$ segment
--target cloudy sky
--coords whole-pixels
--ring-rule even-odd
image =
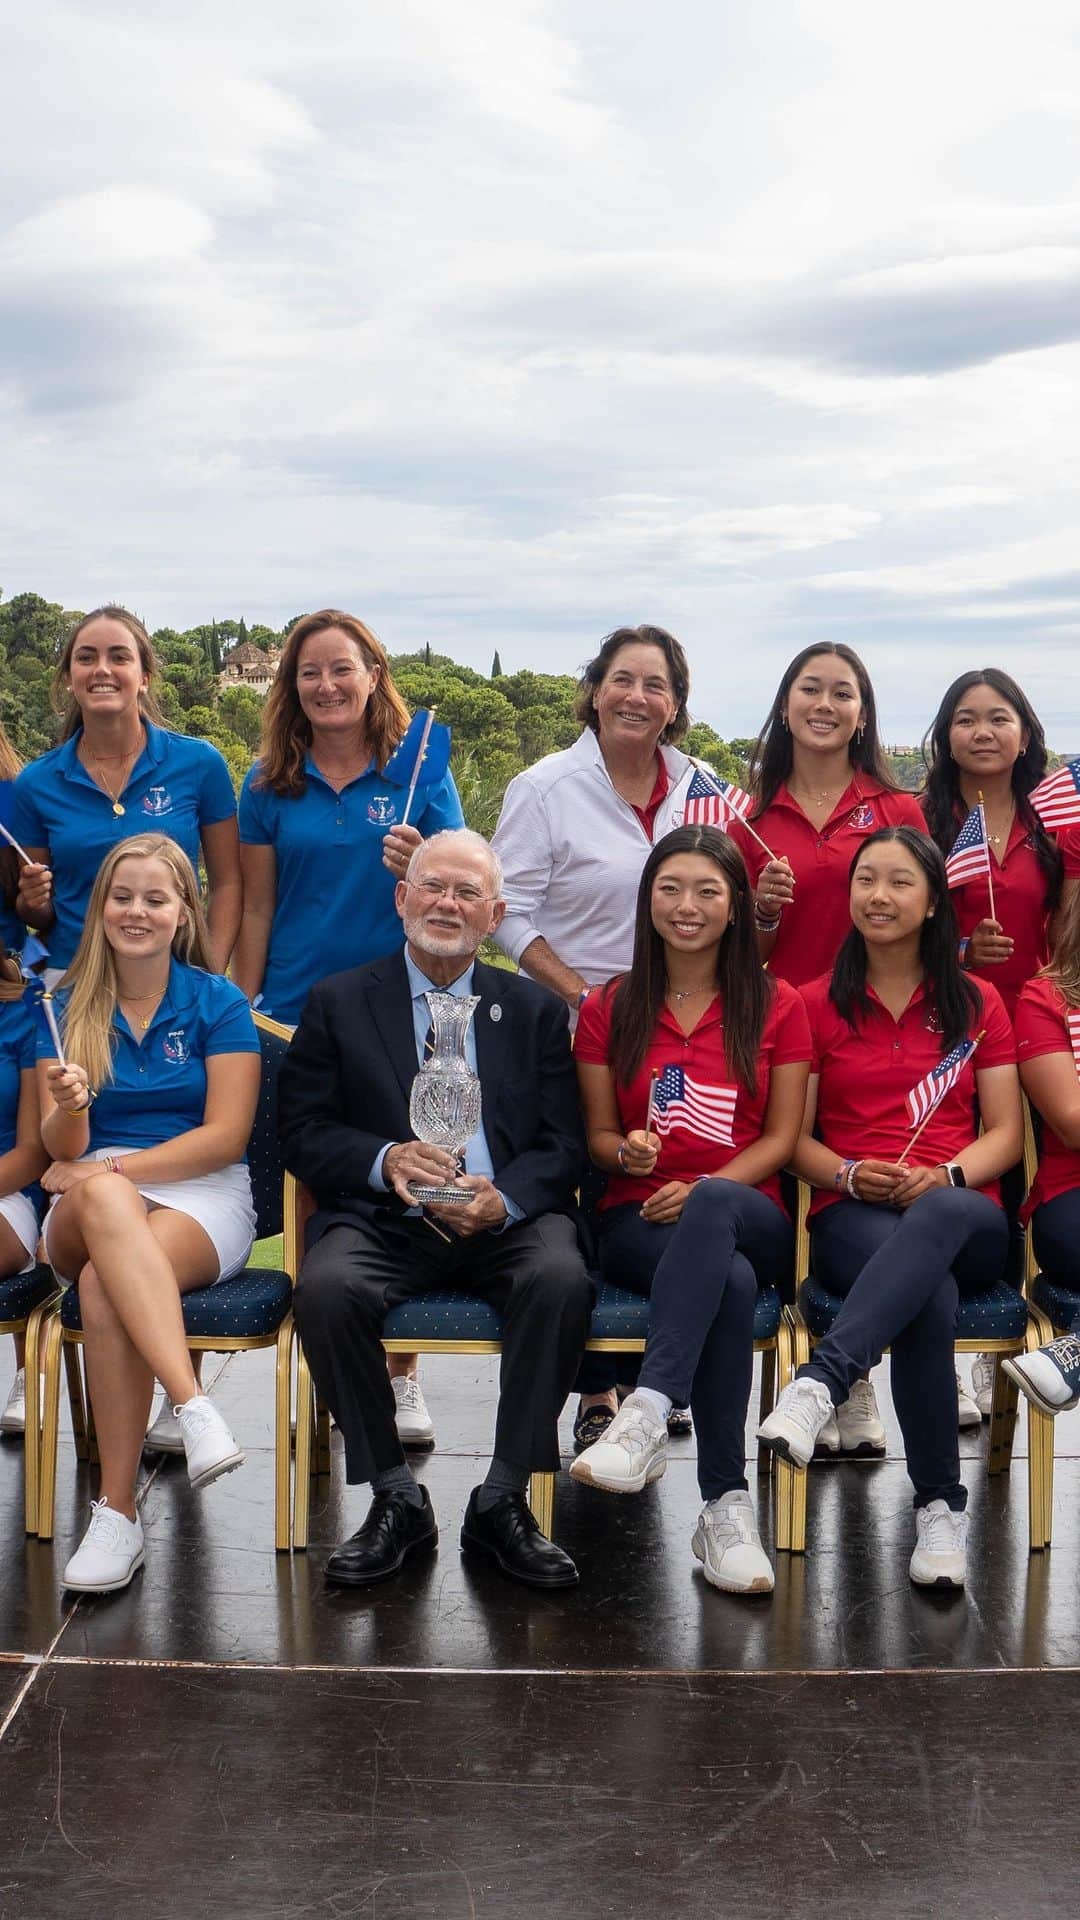
[[[844,638],[867,656],[890,740],[915,740],[953,672],[989,661],[1025,683],[1058,747],[1080,748],[1080,14],[1068,0],[649,0],[307,0],[184,0],[39,0],[7,22],[0,244],[0,585],[84,607],[119,596],[157,626],[232,615],[276,624],[311,605],[340,604],[370,620],[393,651],[425,642],[486,670],[497,645],[505,668],[575,669],[612,625],[651,619],[672,627],[691,652],[695,712],[726,734],[755,731],[787,659],[810,639]]]

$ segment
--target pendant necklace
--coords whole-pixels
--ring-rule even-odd
[[[701,994],[713,991],[713,985],[711,984],[681,991],[668,987],[668,991],[672,998],[678,1003]]]
[[[94,751],[91,756],[99,772],[100,779],[111,802],[114,816],[123,817],[126,811],[120,797],[124,789],[125,775],[122,773],[119,791],[114,793],[104,772],[105,760]],[[134,751],[123,755],[109,756],[108,761],[117,761],[129,769],[141,748],[137,747]]]
[[[137,1023],[143,1032],[147,1032],[163,995],[162,993],[144,996],[125,996],[131,1005],[137,1007],[153,1000],[154,1004],[149,1015],[145,1019],[137,1015]]]

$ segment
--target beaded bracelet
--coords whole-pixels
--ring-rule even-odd
[[[851,1198],[858,1200],[859,1196],[855,1184],[855,1178],[859,1169],[863,1163],[859,1161],[852,1161],[848,1167],[845,1180],[845,1188]]]
[[[621,1141],[617,1150],[617,1159],[620,1169],[625,1172],[627,1170],[624,1155],[627,1143],[624,1139]]]
[[[767,920],[761,918],[755,905],[754,914],[754,920],[756,929],[763,934],[775,932],[781,924],[781,913],[777,913],[774,918]]]
[[[850,1159],[842,1162],[835,1172],[834,1179],[834,1187],[839,1191],[845,1186],[849,1171],[856,1163]]]
[[[123,1158],[107,1154],[102,1157],[102,1164],[107,1171],[120,1175],[124,1174]]]

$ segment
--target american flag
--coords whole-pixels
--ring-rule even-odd
[[[738,1091],[735,1086],[717,1086],[700,1083],[689,1078],[682,1067],[672,1064],[665,1067],[655,1086],[652,1105],[652,1129],[662,1137],[677,1128],[695,1133],[699,1138],[725,1146],[734,1146],[733,1125]]]
[[[975,1039],[965,1038],[938,1063],[906,1096],[912,1127],[919,1127],[937,1108],[957,1081],[978,1043]]]
[[[1045,826],[1051,831],[1080,823],[1080,756],[1043,781],[1031,792],[1029,799]]]
[[[945,861],[948,886],[950,890],[972,879],[989,874],[990,857],[983,803],[977,802],[968,815],[952,849]]]
[[[1080,1011],[1069,1011],[1066,1016],[1067,1026],[1078,1078],[1080,1078]]]
[[[684,818],[686,825],[698,824],[724,827],[732,816],[744,821],[753,809],[754,803],[752,796],[732,782],[721,781],[698,768],[694,773],[687,791]]]

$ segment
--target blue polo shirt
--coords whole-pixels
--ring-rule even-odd
[[[281,796],[255,782],[260,763],[256,762],[244,781],[238,809],[241,843],[274,848],[276,864],[276,899],[259,1010],[290,1026],[298,1021],[309,989],[314,981],[394,952],[402,942],[402,925],[394,904],[395,878],[381,862],[385,832],[402,819],[408,790],[371,766],[337,794],[308,756],[305,763],[306,789],[296,797]],[[426,838],[441,830],[465,825],[460,801],[449,770],[439,781],[417,788],[409,821]]]
[[[204,1123],[207,1080],[205,1060],[219,1054],[260,1053],[258,1034],[245,996],[232,982],[172,958],[167,989],[148,1030],[136,1038],[119,1008],[114,1019],[115,1045],[112,1080],[99,1091],[89,1115],[89,1152],[112,1146],[144,1150],[167,1142]],[[38,1031],[36,1057],[53,1060],[56,1051],[45,1031]],[[62,1032],[68,990],[60,989],[55,997]]]
[[[34,1066],[37,1049],[37,1024],[32,1008],[25,999],[0,1002],[0,1154],[6,1154],[15,1148],[18,1111],[22,1071]],[[40,1199],[38,1188],[31,1186],[22,1190],[32,1197]]]
[[[149,832],[164,832],[180,845],[198,871],[201,829],[235,816],[236,804],[229,770],[223,756],[207,741],[177,734],[146,722],[146,745],[121,794],[122,816],[113,813],[113,803],[76,757],[81,733],[24,767],[15,780],[12,832],[24,847],[47,847],[53,872],[55,923],[46,935],[51,966],[67,967],[78,944],[92,887],[103,857],[121,840]]]

